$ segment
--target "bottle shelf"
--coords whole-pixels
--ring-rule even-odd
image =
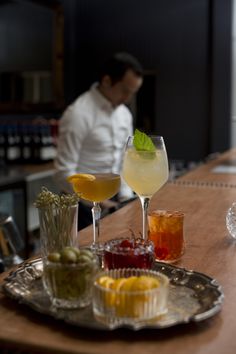
[[[29,121],[3,121],[0,125],[0,160],[6,164],[35,164],[48,162],[54,159],[56,153],[56,149],[58,132],[58,121],[55,119],[47,119],[39,117]]]

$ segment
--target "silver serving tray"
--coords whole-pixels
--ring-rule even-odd
[[[201,321],[211,317],[220,311],[224,296],[221,287],[216,280],[202,273],[191,271],[171,265],[159,262],[155,262],[154,269],[168,276],[170,280],[170,287],[168,303],[168,312],[154,321],[141,321],[132,326],[131,325],[119,326],[107,326],[99,322],[94,318],[91,305],[83,309],[73,310],[64,310],[53,307],[47,294],[44,290],[41,277],[42,277],[43,267],[41,258],[39,258],[22,264],[5,279],[2,288],[5,294],[21,303],[29,306],[38,312],[49,315],[57,319],[61,319],[70,324],[100,330],[112,330],[119,327],[126,327],[135,330],[146,328],[165,328],[184,323],[195,322]]]

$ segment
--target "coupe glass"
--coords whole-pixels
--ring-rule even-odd
[[[101,208],[99,203],[106,200],[111,198],[118,193],[120,186],[120,177],[118,174],[108,173],[101,173],[99,174],[94,174],[90,175],[86,174],[80,174],[70,177],[69,180],[72,184],[75,192],[80,193],[82,199],[93,202],[92,214],[93,218],[93,242],[91,246],[91,249],[98,253],[103,250],[103,248],[99,240],[100,232],[99,223],[101,215]]]
[[[142,235],[143,239],[147,240],[147,212],[151,198],[164,184],[168,179],[169,172],[168,167],[168,162],[166,150],[163,137],[159,136],[150,136],[151,139],[155,147],[155,151],[136,150],[136,149],[133,143],[134,137],[130,136],[127,142],[124,158],[122,175],[127,184],[128,184],[139,197],[142,205],[142,218],[143,222]]]

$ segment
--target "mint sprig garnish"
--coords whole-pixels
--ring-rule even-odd
[[[140,131],[137,129],[135,129],[133,144],[136,150],[139,151],[155,152],[156,150],[155,146],[152,141],[150,137],[149,137],[144,133]]]

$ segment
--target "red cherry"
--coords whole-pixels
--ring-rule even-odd
[[[123,240],[120,244],[119,247],[126,248],[133,248],[133,244],[128,240],[127,239]]]

